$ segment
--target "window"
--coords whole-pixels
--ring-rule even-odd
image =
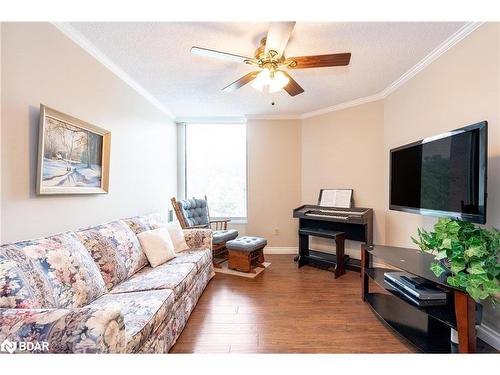
[[[229,218],[237,220],[245,220],[247,215],[247,187],[246,164],[246,124],[187,124],[185,135],[185,168],[185,189],[187,198],[194,197],[202,198],[206,195],[209,202],[210,216],[214,218]]]

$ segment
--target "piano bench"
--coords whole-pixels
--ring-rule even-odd
[[[333,269],[335,279],[345,274],[345,264],[349,257],[345,255],[345,246],[346,232],[320,228],[311,228],[305,227],[298,230],[299,238],[299,249],[298,264],[299,268],[305,265],[316,265],[321,264],[328,269]],[[331,255],[318,251],[314,251],[314,256],[309,248],[309,236],[314,236],[332,239],[335,241],[336,249],[336,255]],[[322,254],[321,257],[317,255]]]

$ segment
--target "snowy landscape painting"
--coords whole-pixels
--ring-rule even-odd
[[[109,132],[46,107],[42,106],[40,134],[39,170],[38,185],[38,193],[43,194],[96,193],[107,192],[107,171],[102,170],[108,167],[102,162],[110,158],[105,153],[110,147],[103,147],[109,144]]]

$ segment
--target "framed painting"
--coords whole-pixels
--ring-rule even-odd
[[[38,158],[37,194],[43,195],[50,194],[95,194],[108,193],[109,187],[109,169],[111,132],[45,106],[40,105],[40,120]]]

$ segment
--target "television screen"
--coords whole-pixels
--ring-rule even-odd
[[[487,137],[487,121],[429,138],[391,150],[390,157],[390,209],[436,216],[456,218],[478,223],[486,223],[486,189]]]

